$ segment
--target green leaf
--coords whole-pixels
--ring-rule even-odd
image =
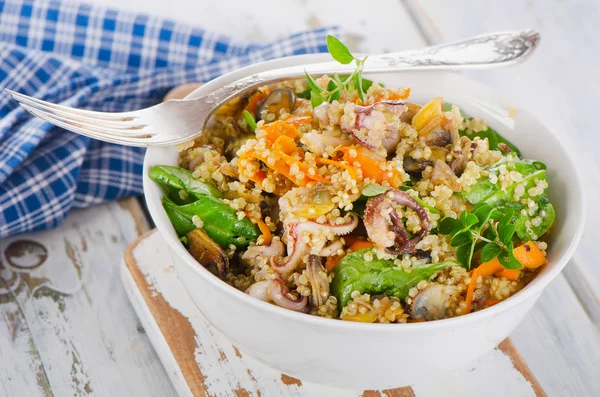
[[[320,94],[322,91],[322,89],[318,84],[315,79],[311,76],[305,71],[305,73],[309,87],[312,92],[315,92]]]
[[[387,192],[390,188],[388,187],[384,187],[380,185],[376,184],[368,184],[363,187],[361,194],[368,197],[376,196],[383,193]]]
[[[310,99],[311,95],[311,88],[307,88],[307,89],[299,93],[296,93],[296,96],[303,99]]]
[[[204,196],[208,196],[220,198],[223,196],[222,192],[216,188],[213,184],[202,182],[194,178],[191,171],[180,167],[167,165],[154,165],[151,169],[149,175],[150,179],[163,185],[180,190],[184,190],[190,195],[196,198]]]
[[[364,103],[365,102],[363,89],[362,82],[362,71],[358,71],[354,76],[354,82],[356,86],[356,90],[359,97],[362,103]]]
[[[514,224],[507,224],[502,227],[498,227],[498,233],[500,241],[506,245],[507,243],[511,241],[513,234],[514,236],[515,230],[516,228]]]
[[[474,214],[468,214],[466,217],[464,225],[466,228],[470,228],[475,225],[478,224],[479,220],[479,218]]]
[[[439,227],[439,233],[446,235],[451,235],[455,232],[461,229],[462,229],[462,224],[457,220],[453,218],[449,217],[446,217],[440,222]]]
[[[470,270],[472,258],[474,250],[475,245],[473,241],[473,243],[463,245],[457,248],[456,257],[458,261],[462,266],[468,270]]]
[[[333,270],[335,275],[331,283],[331,292],[337,299],[341,309],[351,300],[351,295],[353,291],[372,294],[383,294],[401,299],[406,299],[409,290],[422,280],[429,280],[434,274],[443,269],[452,266],[456,266],[456,262],[451,261],[412,267],[410,273],[396,266],[392,260],[378,259],[375,254],[371,261],[365,261],[364,253],[372,251],[371,247],[347,254]]]
[[[514,256],[513,251],[513,245],[510,241],[507,245],[507,249],[502,251],[498,256],[498,260],[505,268],[512,269],[519,269],[523,266],[517,260]]]
[[[488,262],[492,260],[498,256],[502,251],[502,247],[501,247],[497,244],[493,242],[489,243],[488,243],[483,247],[480,258],[482,263]]]
[[[469,231],[463,231],[453,236],[451,242],[451,246],[456,247],[463,246],[461,245],[469,244],[473,242],[473,236],[471,232]]]
[[[367,92],[372,85],[374,84],[374,81],[367,79],[363,77],[362,80],[362,87],[365,93],[366,92]],[[380,83],[378,84],[382,87],[384,87],[384,85]]]
[[[339,102],[340,96],[340,89],[339,91],[338,86],[336,83],[333,79],[331,79],[328,84],[328,85],[327,89],[329,93],[333,92],[334,93],[328,95],[328,99],[327,97],[328,102],[333,102],[331,101],[338,100]]]
[[[253,131],[255,131],[257,127],[256,121],[255,120],[251,113],[246,110],[244,110],[243,113],[245,119],[248,125],[251,129]]]
[[[314,108],[320,105],[324,102],[324,99],[322,95],[321,94],[314,91],[311,91],[311,106]]]
[[[334,59],[340,63],[345,64],[349,64],[355,59],[352,55],[347,47],[338,39],[331,35],[327,35],[327,44],[328,50]]]

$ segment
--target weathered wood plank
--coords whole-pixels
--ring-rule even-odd
[[[148,225],[139,217],[140,211],[131,212],[138,204],[134,199],[73,212],[62,226],[56,230],[13,237],[0,242],[0,262],[4,265],[3,274],[10,271],[20,279],[17,287],[11,286],[14,291],[11,296],[0,303],[0,311],[6,325],[0,328],[0,351],[4,363],[10,363],[10,369],[0,371],[0,383],[4,389],[3,396],[71,395],[84,396],[113,396],[120,395],[175,396],[173,388],[134,313],[119,280],[118,265],[125,247]]]
[[[600,105],[600,98],[590,91],[600,83],[600,72],[597,67],[600,51],[594,30],[600,20],[600,6],[596,2],[581,0],[569,2],[551,1],[503,2],[480,2],[472,0],[450,3],[439,0],[406,1],[429,42],[449,41],[488,31],[533,27],[542,33],[541,46],[532,59],[516,68],[472,73],[476,78],[496,88],[506,96],[526,105],[558,134],[564,138],[565,146],[574,150],[586,180],[585,193],[590,205],[600,196],[600,160],[592,156],[590,148],[596,147],[600,142],[591,116]],[[565,269],[563,274],[548,287],[532,312],[511,337],[544,388],[552,395],[600,395],[597,371],[597,365],[600,352],[600,338],[598,331],[600,312],[600,269],[597,265],[598,252],[595,232],[600,224],[600,207],[588,205],[588,218],[582,242],[573,260]]]

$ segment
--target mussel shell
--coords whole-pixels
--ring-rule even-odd
[[[229,260],[227,256],[220,246],[211,239],[202,229],[198,228],[187,234],[189,249],[191,254],[200,264],[209,269],[213,266],[217,268],[219,275],[224,276],[229,269]]]
[[[279,117],[281,110],[284,109],[287,113],[291,113],[294,108],[296,100],[296,95],[293,89],[286,87],[275,89],[263,100],[257,109],[256,120],[261,120],[261,115],[270,113],[274,114],[276,118]]]

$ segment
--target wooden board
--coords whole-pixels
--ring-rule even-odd
[[[471,370],[438,377],[429,384],[382,391],[362,391],[340,390],[301,381],[280,373],[259,363],[243,354],[208,323],[187,295],[174,269],[171,265],[166,243],[158,233],[150,231],[128,247],[125,254],[122,275],[124,286],[142,323],[180,396],[228,395],[307,396],[394,396],[398,397],[419,396],[479,396],[483,390],[487,396],[542,396],[546,395],[510,340],[503,341],[498,348],[478,361]]]

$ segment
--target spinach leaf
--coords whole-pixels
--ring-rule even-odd
[[[161,184],[167,186],[180,190],[184,190],[190,195],[196,198],[207,196],[221,198],[223,195],[215,186],[209,183],[205,183],[193,178],[191,171],[177,166],[161,165],[154,165],[150,171],[149,176],[152,180]]]
[[[207,196],[200,196],[198,200],[190,204],[178,206],[165,196],[163,199],[163,206],[170,220],[179,236],[184,236],[188,233],[196,229],[192,217],[197,216],[202,220],[203,224],[202,228],[211,239],[224,248],[228,248],[230,244],[234,244],[237,248],[244,248],[248,246],[251,241],[255,241],[259,235],[259,231],[256,225],[253,224],[246,218],[239,220],[235,210],[218,199]]]
[[[347,254],[334,269],[335,275],[331,284],[331,291],[336,297],[341,309],[351,300],[352,291],[360,291],[360,293],[381,294],[397,297],[404,300],[408,295],[409,290],[423,280],[427,280],[437,272],[450,266],[457,266],[456,262],[450,261],[413,267],[409,273],[397,266],[390,260],[377,259],[375,255],[371,261],[365,261],[364,253],[372,251],[371,247]]]
[[[467,191],[460,192],[461,196],[474,205],[484,203],[505,211],[512,210],[515,215],[511,217],[514,222],[514,232],[511,225],[502,232],[500,237],[506,244],[515,232],[519,239],[526,241],[539,238],[554,224],[555,214],[554,208],[548,201],[547,188],[541,195],[530,196],[529,189],[536,187],[537,181],[548,181],[545,164],[537,161],[515,159],[511,164],[502,159],[489,169],[490,173],[498,172],[500,166],[505,165],[508,171],[516,171],[524,177],[522,182],[512,184],[505,189],[500,188],[502,183],[498,180],[495,184],[491,182],[488,176],[483,176]],[[532,199],[539,209],[529,216],[529,208],[520,202],[524,199]],[[524,188],[524,194],[515,201],[515,188],[521,184]],[[537,225],[533,221],[538,215],[542,221]],[[540,212],[545,215],[540,216]]]

